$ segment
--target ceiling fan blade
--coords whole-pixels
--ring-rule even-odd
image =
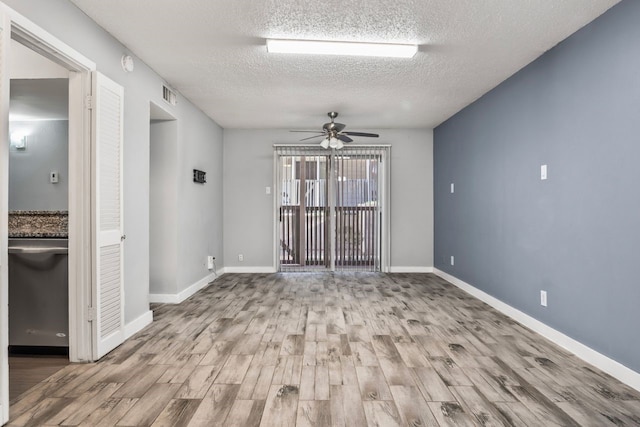
[[[352,136],[369,137],[379,137],[379,135],[378,134],[359,132],[343,132],[343,134]]]
[[[303,141],[316,138],[320,137],[324,137],[326,135],[322,134],[318,134],[320,135],[315,135],[310,137],[304,138],[298,141]]]
[[[337,138],[342,141],[345,142],[350,143],[348,142],[353,142],[353,138],[352,140],[350,137],[340,134],[342,135],[338,135]]]
[[[289,132],[307,133],[322,133],[322,131],[316,130],[290,130]]]

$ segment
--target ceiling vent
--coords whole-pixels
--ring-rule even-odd
[[[177,98],[176,93],[169,88],[165,85],[163,85],[162,96],[163,96],[163,100],[170,104],[174,106],[177,104]]]

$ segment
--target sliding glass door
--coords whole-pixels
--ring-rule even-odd
[[[277,210],[278,226],[277,247],[279,271],[320,271],[324,270],[381,271],[383,258],[383,213],[384,175],[382,166],[388,147],[351,147],[338,151],[331,151],[305,146],[277,146],[276,150]]]

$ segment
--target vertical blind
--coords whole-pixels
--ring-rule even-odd
[[[327,151],[316,146],[275,146],[278,213],[278,248],[280,271],[315,271],[328,270],[351,271],[381,271],[381,256],[383,171],[382,166],[388,147],[382,146],[353,146],[338,150]]]

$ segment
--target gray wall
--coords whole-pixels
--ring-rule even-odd
[[[150,273],[149,293],[154,294],[177,294],[177,237],[178,233],[177,222],[177,165],[176,161],[178,153],[177,138],[177,121],[152,121],[150,129]]]
[[[124,115],[124,225],[126,234],[124,268],[125,306],[125,319],[128,323],[148,311],[149,277],[149,179],[150,101],[163,106],[178,120],[178,139],[180,146],[177,160],[178,174],[186,179],[178,186],[185,186],[192,169],[205,161],[204,169],[212,176],[220,176],[222,172],[222,129],[184,98],[178,95],[178,104],[174,107],[165,104],[161,97],[163,79],[130,52],[121,44],[67,0],[3,0],[8,5],[96,63],[98,70],[124,87],[125,95]],[[185,191],[180,200],[178,228],[180,232],[178,265],[184,266],[179,275],[179,280],[191,283],[209,274],[205,264],[207,252],[222,253],[222,183],[212,181],[205,191],[197,191],[192,187]],[[194,230],[191,211],[202,212],[209,209],[211,218],[206,221],[207,228]],[[120,65],[121,56],[127,52],[136,59],[134,72],[125,74]]]
[[[453,275],[631,368],[640,372],[640,342],[633,333],[640,323],[638,273],[638,245],[640,241],[640,183],[638,116],[640,112],[640,1],[625,0],[550,51],[476,102],[435,129],[435,266]],[[540,306],[540,290],[548,291],[548,308]],[[541,164],[548,164],[548,180],[540,181]],[[450,255],[455,255],[455,266],[448,265]],[[455,194],[449,193],[452,181],[455,185]]]
[[[265,194],[265,187],[273,187],[273,143],[296,143],[300,137],[285,130],[244,130],[224,129],[224,246],[226,267],[273,267],[273,195]],[[433,267],[433,240],[432,131],[427,129],[379,130],[369,130],[380,134],[380,138],[371,142],[392,145],[391,182],[391,267]],[[239,263],[238,256],[242,252],[245,261]]]
[[[68,210],[68,120],[47,120],[45,121],[16,121],[10,122],[10,134],[17,131],[27,133],[27,148],[23,151],[17,151],[11,148],[9,152],[9,210]],[[49,175],[52,170],[58,171],[60,181],[56,184],[50,183]]]

